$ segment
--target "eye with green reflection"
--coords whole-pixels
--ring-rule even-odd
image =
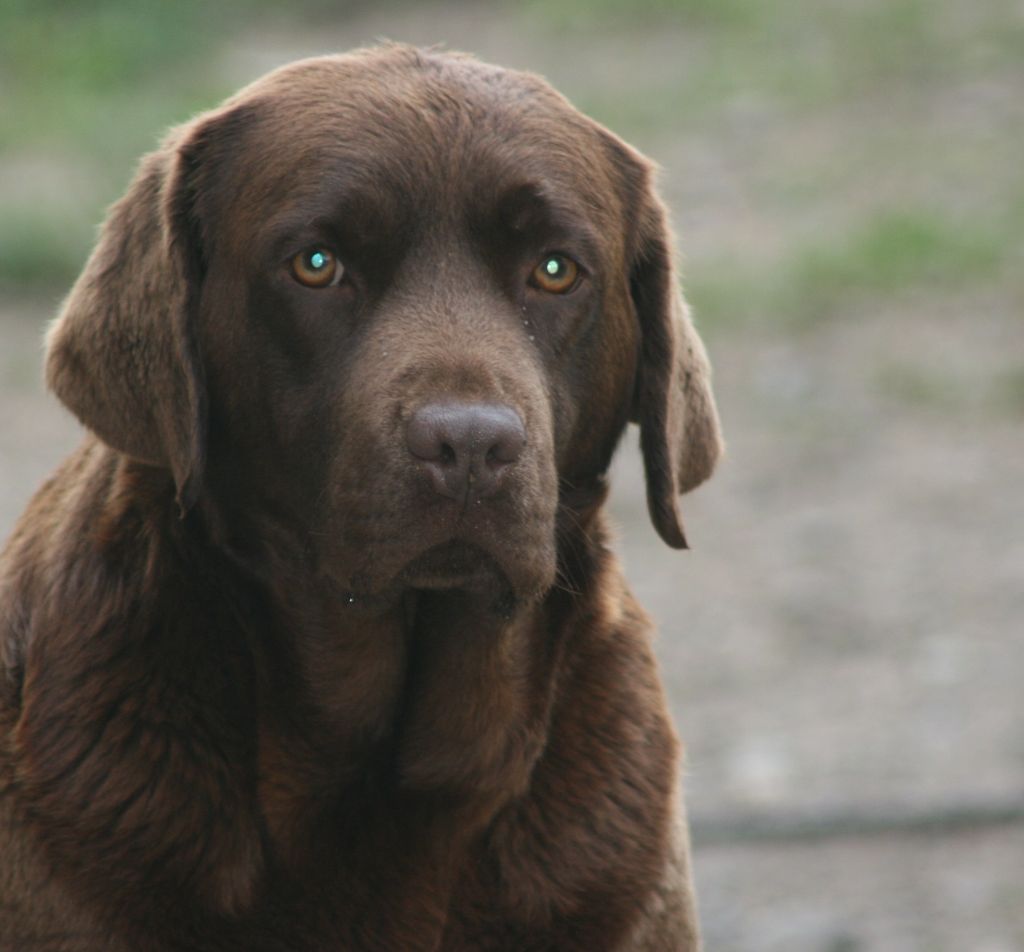
[[[332,251],[322,246],[316,246],[297,253],[290,261],[291,273],[298,282],[309,288],[319,289],[338,285],[344,276],[344,266]]]
[[[579,279],[579,267],[573,260],[565,255],[555,253],[545,255],[533,270],[530,280],[533,285],[546,292],[554,294],[565,294],[574,289]]]

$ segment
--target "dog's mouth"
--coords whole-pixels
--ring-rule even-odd
[[[410,587],[421,590],[440,591],[459,589],[479,591],[488,590],[492,591],[505,590],[511,587],[505,574],[494,558],[478,546],[457,540],[453,540],[434,546],[414,559],[401,571],[400,581]]]

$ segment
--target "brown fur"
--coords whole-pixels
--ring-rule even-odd
[[[48,340],[47,382],[92,433],[31,502],[0,563],[0,949],[255,952],[321,950],[694,950],[697,944],[686,847],[677,800],[677,746],[649,642],[649,628],[605,542],[603,477],[628,418],[640,423],[652,522],[669,545],[685,546],[676,497],[709,476],[720,449],[706,357],[675,288],[670,238],[649,163],[534,77],[490,67],[467,57],[390,47],[301,62],[275,72],[168,136],[115,207]],[[432,490],[402,437],[409,415],[429,401],[453,398],[511,407],[524,424],[527,444],[495,494],[458,504]],[[346,265],[346,281],[318,291],[299,285],[285,263],[312,244],[330,245]],[[550,295],[527,283],[534,264],[555,250],[579,260],[585,277],[572,294]]]

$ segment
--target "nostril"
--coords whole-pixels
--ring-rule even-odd
[[[510,466],[520,458],[526,443],[525,427],[519,414],[510,407],[498,404],[434,403],[421,406],[407,420],[405,436],[409,452],[416,459],[438,493],[453,498],[462,498],[471,490],[476,497],[490,496],[500,488]]]
[[[456,452],[450,441],[448,422],[444,407],[429,405],[415,412],[408,421],[405,434],[407,446],[411,454],[418,459],[426,462],[448,464],[455,462]]]
[[[488,450],[485,457],[485,462],[493,468],[499,468],[516,462],[520,457],[525,446],[525,433],[517,414],[514,421],[506,421],[506,425],[502,429],[497,441]]]

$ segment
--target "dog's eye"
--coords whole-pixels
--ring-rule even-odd
[[[531,283],[542,290],[554,294],[564,294],[574,289],[579,279],[579,266],[569,258],[560,254],[549,254],[544,257],[533,270],[531,277]]]
[[[344,275],[344,267],[333,252],[323,247],[313,247],[297,254],[292,258],[290,263],[292,274],[299,283],[311,288],[323,288],[338,285]]]

